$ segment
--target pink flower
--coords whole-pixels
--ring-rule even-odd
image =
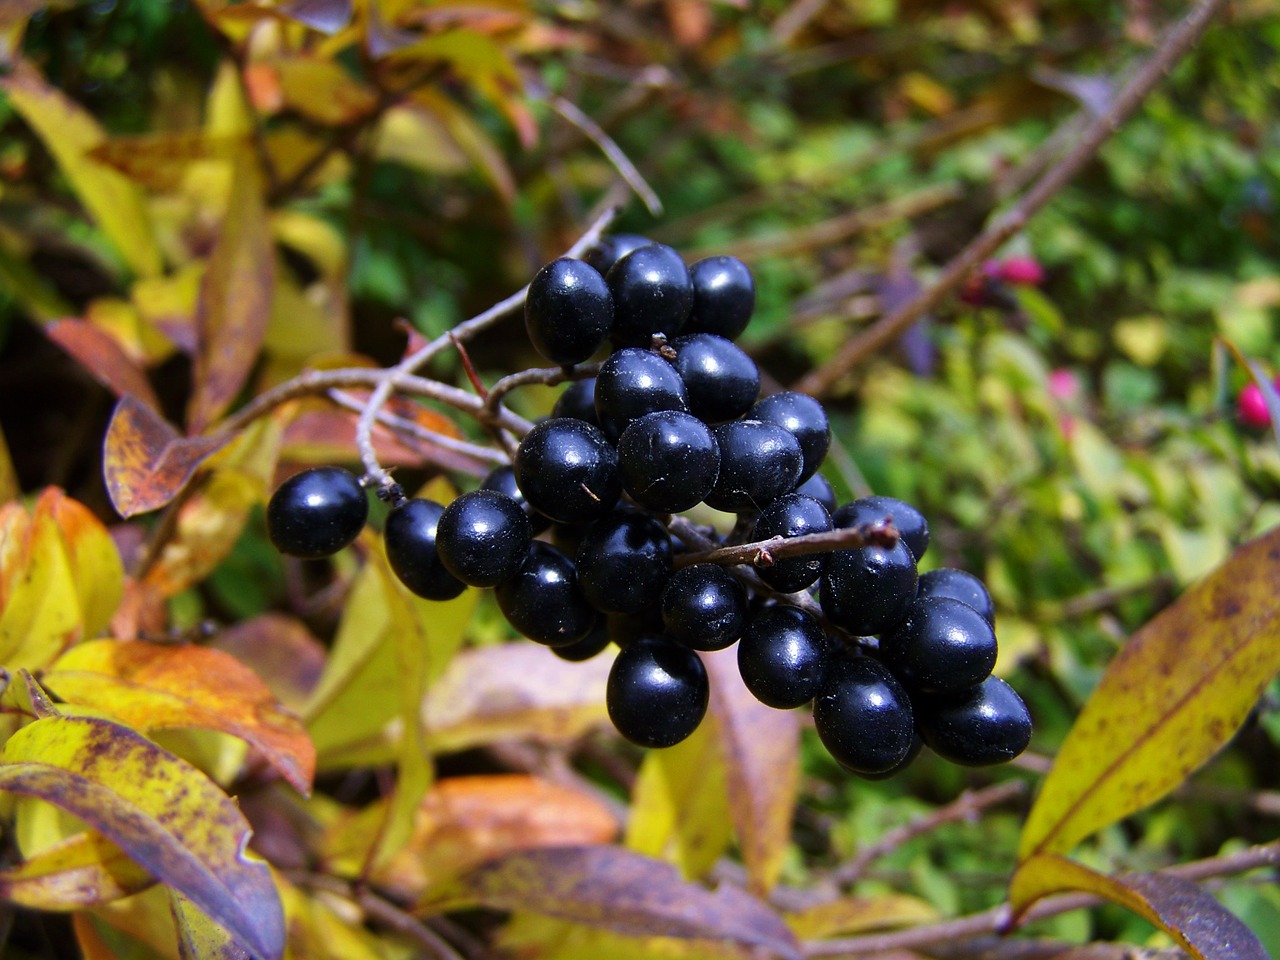
[[[1242,425],[1253,428],[1264,428],[1270,425],[1271,419],[1262,391],[1256,383],[1250,382],[1242,388],[1237,398],[1237,418]]]
[[[999,278],[1010,285],[1032,285],[1037,286],[1043,283],[1045,279],[1045,270],[1034,257],[1013,256],[1005,259],[1000,265]]]
[[[1056,399],[1065,403],[1073,401],[1079,397],[1081,386],[1078,376],[1072,371],[1063,367],[1050,372],[1047,379],[1048,392]]]

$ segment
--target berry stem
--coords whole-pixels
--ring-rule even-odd
[[[572,381],[578,381],[597,376],[600,368],[600,363],[585,363],[569,367],[535,368],[527,369],[501,378],[489,389],[485,402],[486,409],[491,412],[496,412],[503,397],[513,390],[523,386],[536,384],[553,386]]]
[[[771,566],[773,561],[790,557],[825,552],[838,549],[854,549],[871,545],[891,547],[899,540],[899,533],[890,520],[790,538],[774,537],[766,540],[729,546],[703,548],[698,552],[679,555],[674,564],[677,569],[696,563],[711,563],[725,565]],[[671,529],[676,533],[674,520]],[[687,543],[687,539],[677,533]]]

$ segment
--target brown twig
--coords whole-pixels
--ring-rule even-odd
[[[884,521],[790,538],[775,537],[767,540],[729,546],[717,547],[679,555],[675,560],[676,569],[698,563],[708,563],[730,566],[743,564],[758,567],[768,567],[778,560],[786,558],[843,549],[854,549],[873,545],[891,547],[898,542],[899,532],[887,517]]]
[[[803,945],[803,956],[807,959],[859,957],[896,950],[911,950],[1000,932],[1008,927],[1011,907],[1006,903],[982,912],[955,919],[888,933],[809,942]],[[1169,867],[1162,873],[1194,881],[1237,874],[1262,867],[1280,865],[1280,840],[1272,843],[1251,847],[1232,854]],[[1074,893],[1045,898],[1029,909],[1023,919],[1029,922],[1099,905],[1102,901],[1093,895]]]
[[[535,385],[555,386],[566,382],[582,380],[597,376],[601,365],[597,363],[587,363],[570,367],[536,368],[527,369],[501,378],[489,389],[485,405],[494,410],[507,393],[522,386]]]
[[[1168,30],[1159,48],[1133,76],[1108,109],[1086,127],[1075,147],[1038,179],[1014,206],[996,219],[945,266],[938,280],[847,342],[831,360],[802,378],[792,389],[817,396],[827,393],[839,379],[874,352],[888,345],[903,331],[938,304],[1015,233],[1092,160],[1100,147],[1136,110],[1182,56],[1186,54],[1224,4],[1226,0],[1202,0],[1180,22]]]
[[[857,881],[873,861],[892,852],[910,840],[931,832],[944,825],[959,820],[974,820],[984,810],[1021,797],[1027,793],[1027,782],[1019,780],[1011,780],[974,791],[965,791],[955,800],[895,829],[889,831],[876,841],[859,850],[855,857],[835,871],[830,879],[841,886],[847,886]]]

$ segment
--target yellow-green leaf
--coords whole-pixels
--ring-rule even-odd
[[[1253,932],[1201,887],[1191,881],[1168,875],[1136,873],[1110,877],[1055,854],[1043,853],[1034,856],[1020,865],[1011,882],[1011,898],[1014,911],[1021,912],[1037,900],[1052,894],[1073,891],[1085,891],[1122,905],[1162,929],[1194,957],[1204,960],[1268,960],[1268,955]]]
[[[182,892],[250,950],[269,960],[282,956],[285,935],[279,898],[267,867],[243,855],[251,829],[234,802],[194,767],[156,747],[131,729],[103,719],[64,716],[37,720],[12,735],[0,756],[0,789],[21,795],[41,798],[78,816],[128,853],[135,861],[167,885]]]
[[[59,529],[76,592],[82,637],[92,638],[107,626],[120,603],[123,595],[124,575],[123,566],[118,550],[107,529],[88,509],[56,488],[48,488],[37,501],[36,514],[38,519],[42,511],[48,511]]]
[[[269,316],[275,269],[275,258],[264,203],[264,183],[255,161],[244,151],[233,165],[231,192],[222,227],[201,284],[196,318],[199,346],[194,365],[194,390],[188,410],[188,424],[192,433],[200,433],[225,411],[245,382],[261,347]]]
[[[0,505],[17,499],[21,493],[20,485],[7,443],[2,430],[0,430]]]
[[[735,650],[703,654],[711,682],[710,714],[719,741],[727,773],[728,808],[754,893],[765,895],[777,881],[791,837],[791,825],[799,787],[800,767],[800,729],[798,712],[774,710],[759,702],[742,683]]]
[[[314,773],[315,751],[299,719],[282,708],[260,678],[233,657],[218,650],[192,645],[165,645],[136,641],[101,640],[77,645],[56,661],[44,676],[44,683],[66,703],[93,707],[137,729],[195,728],[221,731],[247,741],[300,792],[308,793]]]
[[[170,906],[177,934],[179,960],[252,960],[250,954],[229,934],[195,906],[192,901],[176,890],[170,889]]]
[[[626,846],[638,853],[675,862],[685,877],[700,878],[712,867],[728,847],[733,833],[724,754],[713,717],[708,716],[694,733],[672,748],[648,751],[641,764],[633,790],[626,832]]]
[[[56,520],[47,505],[28,520],[24,512],[15,504],[16,513],[7,517],[4,527],[4,543],[0,548],[4,585],[0,615],[0,662],[11,671],[21,668],[37,669],[50,661],[78,637],[81,627],[77,586]]]
[[[925,900],[903,894],[885,894],[872,897],[844,897],[814,906],[786,916],[787,923],[798,938],[805,940],[864,933],[876,930],[920,924],[937,919],[937,910]]]
[[[74,835],[0,872],[0,898],[33,909],[51,911],[74,910],[119,899],[144,889],[155,882],[151,874],[137,864],[115,844],[96,831],[86,831]]]
[[[1280,600],[1274,587],[1280,572],[1280,529],[1238,548],[1228,561],[1137,632],[1112,661],[1059,751],[1025,825],[1020,843],[1020,858],[1065,851],[1096,830],[1154,802],[1174,788],[1229,740],[1280,666]]]
[[[0,82],[14,107],[46,145],[79,198],[125,262],[138,274],[151,277],[162,272],[162,259],[140,190],[123,175],[91,158],[90,153],[107,139],[103,129],[89,113],[52,86],[29,63],[19,62],[14,70]]]

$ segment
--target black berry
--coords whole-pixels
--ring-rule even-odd
[[[803,465],[803,457],[799,443],[793,435],[781,427],[758,420],[739,420],[718,426],[714,432],[721,454],[719,475],[712,491],[704,500],[708,505],[719,510],[731,512],[758,511],[779,497],[792,491],[798,482]]]
[[[838,504],[834,490],[828,480],[821,473],[816,473],[796,487],[794,492],[798,494],[811,497],[819,501],[827,510],[829,514],[836,512]]]
[[[621,487],[617,466],[617,454],[602,432],[584,421],[571,418],[552,418],[538,424],[521,440],[512,464],[519,487],[532,507],[557,522],[571,524],[591,521],[609,513],[619,498]]]
[[[752,540],[763,541],[778,536],[789,538],[830,531],[832,527],[830,517],[825,507],[815,499],[797,494],[788,494],[776,500],[763,510],[757,520],[752,535]],[[771,566],[757,566],[756,573],[772,588],[784,593],[792,593],[806,589],[814,584],[822,573],[826,556],[825,551],[777,560]]]
[[[498,606],[509,623],[526,638],[553,647],[572,644],[585,638],[597,623],[598,615],[586,600],[579,583],[575,566],[570,559],[553,546],[534,540],[517,572],[498,585],[494,593]]]
[[[623,432],[618,443],[618,458],[623,488],[641,506],[654,512],[677,513],[691,508],[703,500],[712,490],[719,474],[720,460],[719,446],[710,429],[700,419],[680,411],[670,410],[648,414],[632,422]]]
[[[950,568],[940,568],[928,572],[920,576],[917,596],[921,598],[926,597],[949,597],[965,603],[972,607],[989,622],[994,622],[994,606],[991,598],[982,581],[974,575],[961,570]]]
[[[748,417],[777,425],[794,435],[798,442],[803,455],[803,466],[799,481],[805,481],[816,472],[826,455],[830,442],[830,425],[824,409],[817,400],[807,395],[794,392],[781,392],[761,399],[749,412]]]
[[[922,557],[929,544],[929,530],[927,521],[921,512],[906,502],[887,496],[870,496],[853,501],[838,508],[832,515],[833,525],[839,528],[845,528],[882,522],[887,518],[891,520],[917,561]]]
[[[384,530],[384,540],[388,561],[395,574],[408,589],[418,595],[431,600],[448,600],[462,593],[466,585],[447,570],[440,560],[437,548],[437,527],[445,507],[431,500],[416,498],[405,501],[393,509],[387,518]]]
[[[736,339],[748,325],[755,305],[755,285],[750,271],[742,261],[733,256],[716,256],[697,261],[689,269],[694,289],[694,303],[685,331],[710,333],[729,339]]]
[[[289,478],[276,489],[267,506],[266,518],[269,537],[277,550],[288,555],[310,559],[322,558],[333,554],[353,542],[364,526],[368,516],[368,499],[356,476],[341,467],[321,467],[305,470]]]
[[[689,272],[678,252],[666,245],[654,243],[637,248],[619,259],[607,272],[605,277],[614,301],[614,323],[611,336],[616,345],[649,346],[654,333],[663,333],[669,340],[681,332],[693,303],[693,287]]]
[[[564,257],[545,265],[531,281],[525,303],[526,329],[535,349],[546,358],[560,365],[572,365],[588,359],[603,345],[608,336],[613,320],[612,297],[604,279],[594,267],[582,260]]]
[[[718,650],[729,646],[739,638],[744,627],[747,613],[747,595],[745,587],[720,565],[702,563],[690,565],[679,570],[669,579],[661,597],[662,618],[667,634],[697,650]]]
[[[705,668],[696,652],[659,636],[646,635],[633,640],[618,655],[611,668],[606,689],[606,704],[611,721],[622,736],[643,747],[656,748],[673,746],[686,738],[697,728],[706,712],[709,696],[709,683]]]
[[[570,383],[559,396],[551,412],[551,418],[568,417],[585,421],[598,428],[600,424],[595,408],[595,390],[596,378],[592,377]]]
[[[509,497],[491,490],[476,490],[459,496],[445,508],[437,524],[437,547],[440,559],[447,570],[464,583],[479,587],[494,587],[515,573],[529,550],[532,534],[530,522],[522,507]]]
[[[904,688],[885,667],[870,657],[856,656],[836,659],[829,663],[821,688],[814,701],[813,714],[816,731],[827,750],[842,766],[854,773],[876,776],[894,769],[905,760],[912,749],[915,733],[911,702]]]
[[[655,352],[635,347],[624,347],[613,352],[602,365],[596,381],[595,404],[601,428],[610,439],[616,440],[631,422],[647,414],[662,410],[688,411],[688,400],[685,384],[673,367]]]
[[[816,694],[824,676],[827,654],[827,641],[821,626],[815,618],[797,607],[776,605],[765,608],[750,618],[737,649],[739,671],[746,687],[757,699],[769,706],[780,709],[798,707],[810,701]]]
[[[902,620],[915,597],[918,579],[914,556],[900,539],[891,547],[876,546],[834,551],[827,555],[824,571],[820,580],[820,600],[823,611],[833,622],[860,636],[872,635],[894,627]]]
[[[718,424],[739,418],[749,410],[755,402],[760,389],[760,374],[755,362],[735,344],[725,338],[711,334],[701,333],[678,338],[670,344],[676,354],[672,363],[685,385],[690,412],[708,424]]]
[[[594,522],[582,540],[577,556],[580,583],[587,599],[597,610],[610,613],[638,613],[657,604],[672,569],[672,553],[670,539],[665,527],[654,518],[635,510],[618,510],[608,516]]]
[[[990,623],[978,612],[963,602],[947,597],[931,597],[917,600],[911,604],[903,621],[895,630],[881,638],[880,659],[912,690],[928,694],[957,692],[978,685],[991,673],[997,658],[997,642]]]
[[[602,238],[595,248],[586,255],[585,259],[603,275],[621,258],[639,247],[650,245],[654,241],[644,236],[632,234],[617,234]]]
[[[918,715],[917,722],[925,742],[943,758],[962,765],[981,766],[1007,762],[1025,751],[1032,733],[1032,722],[1025,703],[1009,685],[999,678],[989,677],[974,689],[945,698],[917,698]]]
[[[482,481],[480,489],[491,490],[506,495],[518,503],[529,518],[533,534],[541,533],[550,526],[550,519],[532,508],[527,502],[515,479],[514,469],[510,466],[499,466],[490,472]]]
[[[593,658],[603,651],[611,642],[605,617],[600,617],[589,633],[580,640],[564,645],[558,645],[551,648],[552,652],[560,659],[569,662],[583,662]]]

